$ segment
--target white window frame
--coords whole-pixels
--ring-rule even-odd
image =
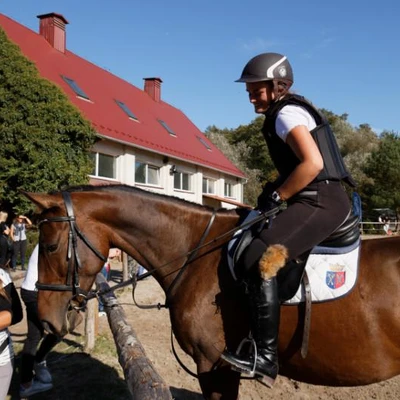
[[[173,186],[174,190],[184,191],[186,192],[190,192],[192,191],[193,183],[193,174],[183,171],[181,171],[177,170],[179,171],[174,172],[174,179]],[[184,189],[183,186],[183,176],[187,176],[188,178],[189,189]],[[175,187],[175,180],[178,175],[179,177],[180,183],[180,187]]]
[[[94,173],[90,175],[97,178],[105,179],[116,180],[117,159],[117,157],[112,155],[100,152],[93,152],[90,154],[94,155],[94,159],[95,163]],[[103,156],[112,158],[113,162],[113,168],[112,177],[100,175],[99,173],[100,167],[100,156]]]
[[[224,197],[235,199],[235,184],[231,182],[227,181],[225,181],[224,184]],[[229,193],[227,193],[227,188],[229,188]]]
[[[210,178],[206,177],[203,177],[202,186],[202,190],[204,194],[210,194],[214,195],[216,194],[217,180],[215,179]],[[206,190],[204,190],[204,186],[206,183]],[[210,185],[212,188],[212,190],[210,190]]]
[[[159,166],[146,162],[144,162],[140,160],[136,160],[135,165],[135,184],[143,185],[156,186],[161,186],[161,174],[160,176],[161,169]],[[137,181],[136,171],[137,167],[137,164],[141,164],[144,165],[145,169],[145,182],[141,182]],[[157,175],[157,183],[151,182],[149,182],[149,170],[151,170],[156,171]]]

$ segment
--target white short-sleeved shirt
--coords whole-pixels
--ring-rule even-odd
[[[290,131],[297,126],[302,125],[306,126],[308,129],[310,131],[316,127],[316,122],[312,115],[303,107],[295,105],[287,105],[282,108],[279,112],[275,124],[276,132],[279,137],[286,143],[287,137]]]
[[[36,289],[36,283],[38,279],[38,259],[39,245],[37,244],[34,249],[29,259],[27,271],[23,282],[21,286],[23,289],[31,291],[35,291]]]
[[[0,344],[2,344],[5,340],[9,339],[9,343],[8,345],[3,351],[0,355],[0,366],[3,366],[8,364],[14,357],[14,353],[12,341],[11,337],[7,328],[0,330]]]
[[[11,338],[9,332],[7,328],[0,330],[0,344],[1,344],[6,340],[9,338],[10,341],[9,344],[0,355],[0,366],[3,366],[7,364],[13,359],[14,355],[13,347]],[[4,287],[11,283],[13,281],[12,280],[10,276],[6,271],[1,268],[0,269],[0,280],[2,281],[3,287]]]

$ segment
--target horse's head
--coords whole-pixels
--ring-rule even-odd
[[[39,231],[38,286],[39,291],[38,298],[38,309],[40,318],[47,330],[61,336],[73,330],[79,319],[76,315],[86,302],[86,297],[91,289],[97,273],[100,271],[106,259],[109,249],[109,241],[99,233],[95,218],[91,217],[83,201],[79,202],[79,194],[72,194],[68,192],[50,194],[24,193],[25,196],[38,206],[41,212],[38,223]],[[75,215],[74,210],[80,210],[79,215]],[[73,205],[71,196],[75,198]]]

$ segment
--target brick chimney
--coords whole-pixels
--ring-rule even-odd
[[[49,13],[36,16],[40,19],[39,33],[50,43],[50,45],[60,52],[65,53],[66,47],[66,25],[68,22],[62,15],[55,13]]]
[[[151,77],[153,78],[144,78],[145,83],[144,86],[144,90],[154,101],[159,102],[160,102],[161,98],[161,85],[162,81],[161,78],[155,77]]]

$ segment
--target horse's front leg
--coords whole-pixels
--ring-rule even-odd
[[[239,392],[240,374],[232,370],[228,365],[221,363],[215,366],[206,359],[204,358],[197,363],[198,376],[200,385],[204,398],[208,400],[239,400]]]

